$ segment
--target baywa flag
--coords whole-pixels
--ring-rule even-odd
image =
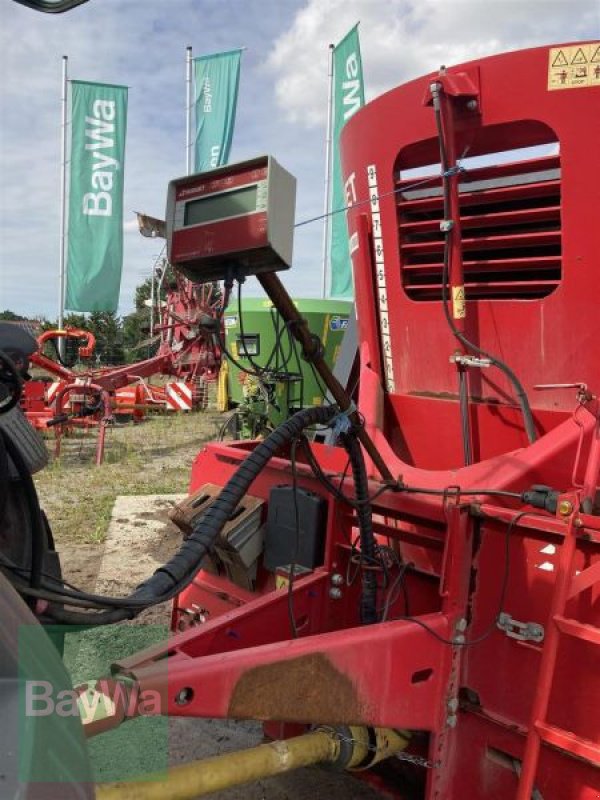
[[[331,201],[330,208],[335,211],[347,205],[342,176],[339,145],[341,130],[349,118],[364,105],[364,90],[358,29],[356,25],[333,50],[333,123]],[[330,254],[331,276],[330,296],[338,298],[353,298],[353,288],[346,213],[338,213],[332,215]]]
[[[195,145],[195,172],[202,172],[227,164],[231,147],[235,122],[240,70],[241,50],[235,50],[194,59],[195,71],[195,116],[196,122]]]
[[[65,308],[77,311],[116,311],[118,306],[123,256],[123,202],[124,154],[126,133],[127,87],[75,81],[71,81],[71,142],[66,295]]]

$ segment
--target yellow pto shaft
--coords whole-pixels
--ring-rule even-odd
[[[340,738],[335,730],[323,729],[286,740],[276,741],[249,749],[225,754],[179,766],[169,770],[167,776],[158,775],[155,780],[149,775],[143,781],[98,785],[96,789],[96,800],[192,800],[214,792],[318,763],[333,763],[340,759],[341,748]],[[344,768],[355,768],[369,757],[368,737],[363,732],[367,729],[351,728],[352,750],[345,758]],[[405,748],[408,737],[402,733],[385,729],[385,736],[377,736],[377,741],[382,743],[380,757],[385,757]]]

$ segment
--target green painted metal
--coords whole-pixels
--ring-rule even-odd
[[[266,366],[277,342],[277,330],[281,332],[281,345],[269,365],[275,375],[281,370],[300,377],[304,380],[282,381],[278,391],[285,395],[288,407],[295,410],[301,406],[318,405],[323,402],[323,395],[316,378],[309,364],[302,359],[299,345],[296,353],[292,352],[290,358],[290,342],[281,319],[268,299],[260,298],[242,299],[242,312],[243,332],[247,340],[258,336],[259,347],[258,354],[251,359],[262,368]],[[325,349],[325,358],[332,369],[335,365],[352,306],[351,301],[312,298],[294,300],[295,304],[307,321],[311,332],[319,336]],[[243,365],[252,370],[250,359],[241,352],[240,345],[242,332],[237,304],[232,301],[224,316],[226,345],[229,352]],[[243,390],[244,376],[239,368],[230,363],[229,370],[229,394],[232,402],[238,404],[244,402]]]

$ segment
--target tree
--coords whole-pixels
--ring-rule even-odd
[[[26,318],[11,311],[7,309],[1,312],[0,313],[0,320],[3,321],[18,322],[23,321],[27,321]]]
[[[125,351],[123,345],[123,339],[122,322],[115,312],[97,311],[91,313],[84,326],[96,337],[96,345],[95,354],[97,363],[112,365],[125,363]]]
[[[156,353],[158,348],[158,339],[150,339],[151,310],[148,304],[152,297],[151,277],[149,277],[135,288],[135,311],[123,318],[123,340],[127,355],[127,361],[130,363],[141,358],[150,357]],[[166,301],[166,287],[175,280],[172,268],[165,259],[162,264],[162,268],[167,270],[160,288],[160,298],[155,298],[156,307],[154,321],[156,325],[159,321],[159,315],[157,309],[160,302]],[[155,291],[159,292],[158,287],[155,283]]]

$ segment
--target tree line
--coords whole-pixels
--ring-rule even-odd
[[[158,346],[156,341],[149,341],[150,319],[150,309],[145,302],[151,298],[151,279],[149,278],[135,289],[135,311],[122,317],[113,312],[67,313],[64,317],[64,327],[77,328],[91,332],[96,339],[96,346],[91,360],[97,366],[107,366],[134,362],[154,355]],[[0,320],[15,322],[34,323],[39,326],[40,331],[58,328],[57,320],[40,317],[32,320],[9,309],[0,312]],[[75,365],[78,360],[78,341],[68,339],[66,343],[64,362],[69,365]],[[52,344],[46,344],[44,352],[51,357],[57,359],[58,355]]]

